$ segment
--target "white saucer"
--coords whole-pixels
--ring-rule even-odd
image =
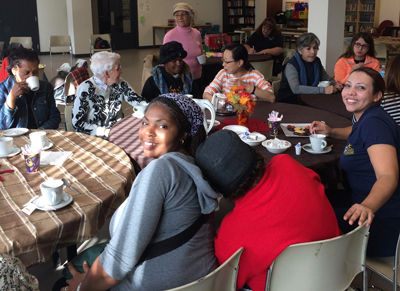
[[[63,192],[64,196],[62,201],[59,204],[55,205],[47,205],[45,202],[45,198],[42,196],[40,196],[32,202],[39,210],[47,211],[56,210],[64,207],[71,203],[73,201],[73,197],[67,193]]]
[[[13,137],[20,136],[25,134],[30,130],[26,128],[16,128],[12,129],[6,130],[2,132],[3,136],[9,137]]]
[[[45,142],[45,144],[42,149],[42,150],[46,150],[51,148],[54,144],[51,142]]]
[[[0,158],[5,158],[14,156],[20,153],[21,151],[21,149],[19,148],[13,147],[11,153],[7,155],[0,155]]]
[[[317,152],[313,150],[310,143],[308,144],[306,144],[302,146],[303,150],[304,150],[309,153],[312,154],[324,154],[328,153],[332,151],[332,148],[329,148],[324,150],[320,152]]]

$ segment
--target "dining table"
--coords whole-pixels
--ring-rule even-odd
[[[47,146],[52,146],[43,152],[72,152],[72,156],[61,164],[40,165],[39,171],[35,173],[27,173],[24,155],[20,153],[10,157],[0,158],[1,170],[13,169],[13,172],[0,175],[3,180],[0,184],[0,253],[6,253],[18,257],[27,267],[49,260],[54,252],[58,249],[74,245],[94,237],[105,222],[124,201],[128,195],[135,176],[134,168],[124,151],[106,140],[80,133],[52,130],[45,130]],[[36,209],[29,215],[22,211],[24,205],[37,195],[41,196],[40,185],[45,181],[66,178],[80,194],[65,186],[64,192],[72,196],[72,202],[64,207],[54,210],[45,211]],[[16,149],[30,143],[29,134],[31,130],[23,135],[17,135],[13,137],[13,144]],[[0,135],[6,134],[3,130]]]
[[[333,145],[331,152],[324,154],[314,155],[303,150],[300,155],[296,155],[294,146],[299,142],[304,145],[310,142],[308,137],[286,137],[282,130],[283,129],[279,129],[277,138],[289,141],[292,145],[284,154],[288,154],[304,166],[313,170],[320,176],[323,183],[332,184],[338,183],[342,181],[344,177],[339,163],[340,157],[346,145],[346,141],[327,138],[328,145]],[[332,127],[345,127],[353,125],[350,120],[336,114],[322,110],[306,106],[283,103],[273,103],[258,101],[255,109],[250,118],[261,120],[263,122],[267,122],[268,114],[273,110],[283,114],[283,118],[282,123],[286,123],[295,124],[295,123],[308,124],[315,120],[319,120],[324,121]],[[109,140],[120,147],[136,162],[138,167],[142,169],[154,159],[145,156],[138,136],[138,132],[141,124],[141,119],[131,116],[127,116],[115,124],[110,131]],[[276,155],[270,153],[263,145],[259,145],[254,148],[264,157],[266,164]],[[228,119],[236,119],[236,116],[220,116],[216,115],[216,119],[222,123],[233,124]],[[268,139],[272,138],[267,131],[258,131],[262,134],[266,135]]]
[[[339,92],[332,94],[300,94],[300,104],[312,107],[326,111],[331,112],[344,117],[352,121],[353,113],[347,111],[342,99],[341,92]]]

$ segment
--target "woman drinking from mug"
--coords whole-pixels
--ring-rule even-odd
[[[295,55],[282,67],[282,79],[276,101],[280,102],[297,104],[299,99],[300,94],[332,94],[341,89],[341,84],[337,84],[327,73],[323,67],[319,58],[317,57],[320,41],[316,35],[312,33],[304,33],[299,36],[296,42],[296,50]],[[318,87],[320,81],[327,81],[329,82],[328,86],[322,87]]]
[[[209,86],[204,90],[203,98],[211,101],[214,93],[228,93],[233,86],[244,86],[246,91],[252,94],[253,99],[271,102],[275,102],[275,96],[269,83],[264,78],[262,74],[252,68],[248,61],[248,53],[245,47],[240,44],[233,44],[226,47],[223,57],[223,68],[217,75]]]
[[[156,158],[142,170],[135,180],[128,198],[117,210],[113,216],[110,225],[111,239],[104,251],[95,261],[90,269],[88,265],[83,265],[85,273],[79,274],[69,262],[68,265],[74,278],[67,280],[69,291],[73,291],[80,285],[80,291],[91,290],[165,290],[189,283],[206,275],[217,267],[213,244],[214,232],[213,216],[208,216],[218,205],[216,193],[204,179],[200,170],[196,165],[193,156],[199,144],[205,140],[206,135],[203,123],[203,114],[199,106],[191,99],[179,94],[165,94],[151,101],[144,115],[139,133],[145,156]],[[195,231],[188,237],[188,228],[195,226]],[[184,232],[184,238],[176,236]]]
[[[336,81],[343,84],[345,83],[350,73],[354,70],[361,67],[367,67],[372,68],[379,72],[379,61],[375,57],[375,50],[374,43],[373,39],[369,33],[365,32],[358,32],[352,39],[350,45],[347,49],[345,53],[341,55],[335,66],[334,70],[335,76]]]
[[[351,191],[336,191],[327,194],[335,210],[339,224],[343,232],[347,232],[366,221],[370,228],[370,232],[367,253],[373,256],[394,256],[400,227],[400,187],[398,182],[399,176],[400,130],[393,120],[380,105],[380,101],[385,91],[385,82],[378,72],[371,68],[362,67],[354,70],[350,73],[342,92],[342,98],[347,110],[354,113],[353,126],[345,128],[332,128],[320,121],[313,121],[310,131],[341,139],[347,139],[347,144],[341,157],[340,164],[347,173]]]
[[[256,30],[250,37],[245,46],[249,54],[270,54],[274,60],[273,71],[273,76],[277,76],[281,72],[283,59],[283,37],[280,30],[276,25],[275,19],[268,17],[260,24]]]
[[[187,55],[187,53],[179,42],[173,41],[166,43],[160,47],[160,56],[159,65],[152,69],[152,76],[147,79],[142,90],[142,96],[150,101],[162,94],[171,93],[186,94],[190,94],[197,98],[202,98],[201,94],[195,82],[193,82],[193,76],[188,65],[183,60]]]

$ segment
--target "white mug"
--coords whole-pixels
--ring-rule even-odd
[[[199,105],[203,112],[204,119],[203,121],[204,127],[206,131],[207,135],[210,132],[214,124],[215,118],[215,111],[210,101],[209,101],[205,99],[191,99],[194,101]],[[207,108],[210,112],[211,116],[211,120],[209,126],[207,123],[207,118],[205,112],[205,111]]]
[[[326,136],[322,134],[314,134],[309,136],[311,144],[313,151],[318,152],[322,152],[325,147],[327,146],[327,142],[325,140]]]
[[[2,155],[2,156],[10,154],[12,152],[13,144],[13,138],[11,137],[1,137],[0,140],[0,155]]]
[[[144,114],[147,108],[148,104],[147,102],[142,102],[138,104],[133,108],[134,114],[133,112],[133,116],[139,118],[143,118],[144,116]]]
[[[41,193],[45,200],[45,203],[49,205],[56,205],[60,203],[62,201],[63,197],[63,192],[64,184],[62,180],[50,180],[41,184],[40,187]]]
[[[328,87],[330,85],[330,81],[321,81],[320,83],[319,81],[318,87]]]
[[[199,62],[201,65],[206,63],[206,55],[203,54],[197,57],[197,58]]]
[[[31,147],[36,148],[42,148],[45,146],[45,142],[46,132],[42,131],[38,131],[40,132],[34,132],[29,134],[30,139],[31,143]]]
[[[27,83],[29,88],[33,91],[37,91],[39,88],[40,87],[39,82],[39,78],[36,76],[32,76],[26,79],[26,83]]]

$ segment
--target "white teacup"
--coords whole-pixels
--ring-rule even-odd
[[[311,144],[313,151],[318,152],[322,152],[325,147],[327,146],[327,142],[325,140],[326,136],[322,134],[314,134],[309,136]]]
[[[28,78],[27,77],[26,82],[31,90],[33,91],[37,91],[39,88],[40,87],[39,82],[39,78],[36,76],[32,76]]]
[[[320,83],[319,81],[318,87],[328,87],[330,85],[330,81],[321,81]]]
[[[12,152],[13,144],[13,138],[11,137],[4,137],[0,138],[0,155],[2,155],[2,156],[10,154]]]
[[[45,146],[45,142],[46,132],[42,131],[38,131],[40,132],[34,132],[29,134],[30,139],[31,143],[31,147],[36,148],[42,148]]]
[[[60,203],[62,201],[63,197],[63,192],[64,184],[62,180],[50,180],[41,184],[40,187],[41,193],[45,200],[45,203],[49,205],[56,205]]]
[[[206,55],[203,54],[203,55],[198,56],[197,58],[199,62],[201,65],[206,63]]]
[[[142,102],[144,103],[140,103],[133,108],[134,114],[133,112],[133,116],[139,118],[143,118],[148,105],[148,103]]]

